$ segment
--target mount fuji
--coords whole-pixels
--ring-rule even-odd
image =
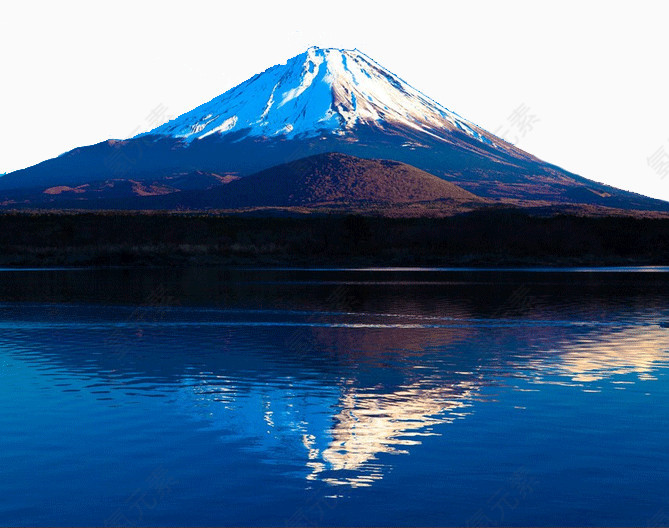
[[[275,66],[172,121],[151,131],[148,135],[171,136],[189,143],[215,134],[219,136],[242,130],[250,137],[281,137],[287,139],[318,137],[322,135],[354,136],[354,130],[360,126],[369,126],[382,131],[395,128],[445,141],[450,133],[457,131],[488,145],[504,148],[501,141],[428,98],[358,50],[322,49],[313,47],[282,65]]]
[[[359,159],[390,160],[413,166],[431,176],[445,180],[485,203],[497,202],[521,206],[583,206],[635,210],[669,211],[669,204],[588,180],[544,162],[474,124],[436,102],[358,50],[312,48],[280,65],[271,67],[217,97],[152,130],[129,139],[107,141],[91,146],[77,148],[56,158],[0,177],[0,202],[5,208],[24,207],[127,208],[198,208],[197,192],[225,196],[224,187],[233,193],[238,180],[306,157],[333,152]],[[205,200],[209,208],[217,208],[211,200]],[[314,162],[291,167],[313,167]],[[171,195],[166,202],[160,196]]]

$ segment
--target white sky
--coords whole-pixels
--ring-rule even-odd
[[[39,1],[0,2],[0,173],[22,168],[77,147],[112,138],[124,138],[157,125],[149,115],[158,108],[159,117],[174,117],[210,99],[272,65],[280,63],[312,46],[358,48],[436,101],[490,131],[503,135],[530,153],[586,177],[669,201],[669,163],[659,164],[653,156],[660,149],[669,155],[669,1],[443,1],[377,2],[361,0],[236,2],[180,1]],[[509,118],[517,108],[525,109],[532,130]]]

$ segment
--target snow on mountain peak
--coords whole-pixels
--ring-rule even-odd
[[[481,129],[433,101],[357,49],[318,48],[314,46],[281,65],[276,65],[257,75],[204,104],[147,133],[176,137],[188,142],[217,134],[221,135],[232,132],[243,132],[250,136],[314,137],[323,134],[345,135],[357,126],[366,125],[382,128],[388,125],[411,129],[442,139],[447,132],[459,131],[486,143],[491,143],[490,137]]]

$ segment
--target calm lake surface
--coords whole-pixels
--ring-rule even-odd
[[[669,524],[669,327],[669,287],[668,268],[589,270],[230,270],[193,268],[181,270],[0,270],[0,525],[471,525],[620,525],[657,526]]]

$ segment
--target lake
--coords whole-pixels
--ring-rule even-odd
[[[549,269],[391,269],[339,270],[185,268],[181,269],[66,269],[0,270],[0,525],[163,525],[260,525],[283,526],[338,525],[459,525],[463,526],[582,525],[669,525],[669,268]]]

